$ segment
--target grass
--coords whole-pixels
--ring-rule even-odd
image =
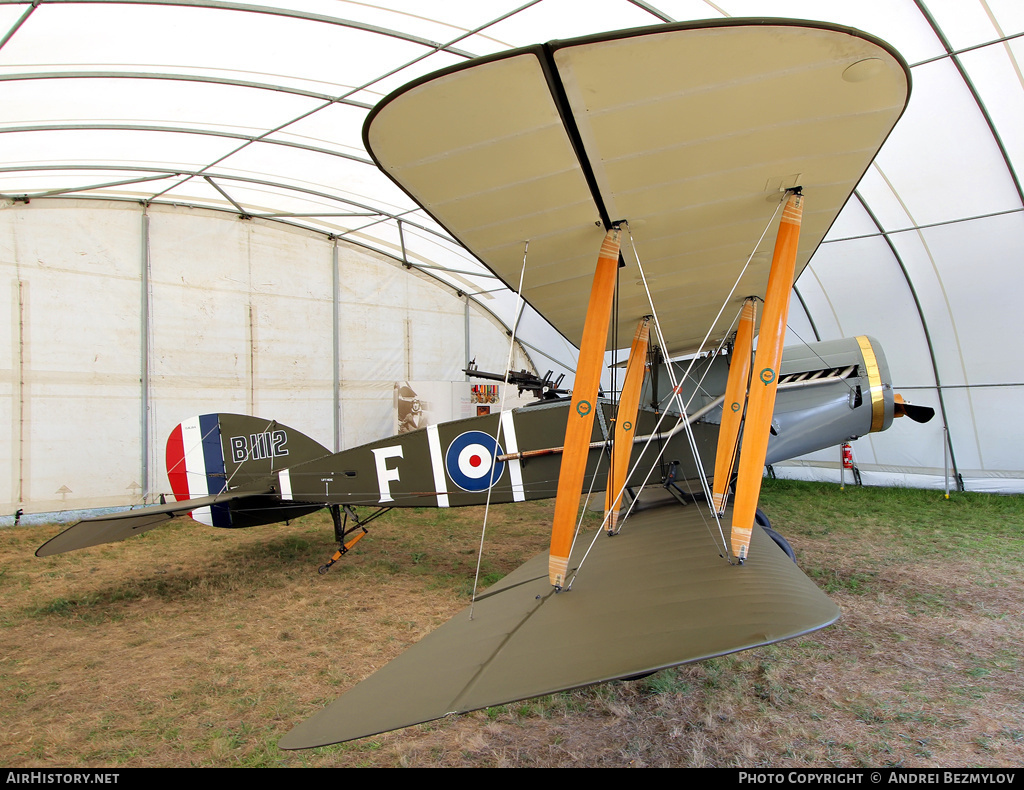
[[[836,626],[789,642],[624,681],[517,703],[359,741],[305,752],[280,752],[275,742],[296,722],[311,714],[464,607],[475,573],[481,509],[393,511],[371,527],[371,534],[322,577],[315,571],[333,552],[331,522],[324,512],[283,525],[227,533],[183,521],[120,543],[41,560],[31,554],[56,528],[0,529],[0,762],[10,767],[267,766],[999,766],[1024,764],[1024,682],[1021,672],[1024,498],[928,492],[766,481],[760,504],[793,545],[802,568],[839,603],[844,616]],[[551,502],[491,508],[481,581],[486,587],[546,546]]]

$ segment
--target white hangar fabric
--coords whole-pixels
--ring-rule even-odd
[[[1019,175],[1024,157],[1024,7],[1016,0],[594,0],[542,0],[451,2],[312,0],[236,3],[217,0],[0,0],[0,272],[8,295],[0,357],[0,498],[6,513],[133,503],[166,490],[160,459],[164,437],[178,420],[203,411],[246,411],[276,418],[340,448],[384,434],[388,380],[457,378],[472,355],[483,369],[501,370],[517,298],[375,167],[360,135],[365,116],[388,92],[430,72],[515,47],[618,29],[694,19],[755,16],[820,20],[860,29],[891,44],[909,64],[914,89],[906,112],[796,285],[788,340],[809,342],[868,333],[884,346],[896,389],[912,402],[936,408],[937,418],[925,426],[904,421],[854,443],[855,458],[866,483],[942,486],[945,466],[966,490],[1024,492],[1024,462],[1014,443],[1024,430],[1018,403],[1024,384],[1016,305],[1024,229],[1024,196]],[[518,327],[517,367],[571,371],[576,349],[529,309]],[[780,475],[837,480],[838,453],[826,452],[776,468]]]

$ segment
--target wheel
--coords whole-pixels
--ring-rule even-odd
[[[643,679],[648,677],[654,674],[657,670],[654,671],[641,673],[636,675],[631,676],[621,679],[624,681],[634,681]]]
[[[792,548],[785,538],[770,527],[762,526],[763,531],[775,542],[794,563],[796,563],[796,558]]]
[[[755,523],[767,530],[771,530],[771,522],[763,510],[759,508],[755,510]]]

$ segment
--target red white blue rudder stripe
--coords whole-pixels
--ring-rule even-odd
[[[207,414],[185,420],[172,431],[168,439],[166,451],[166,462],[169,481],[176,500],[181,501],[220,493],[226,489],[227,480],[218,414]],[[198,508],[190,513],[193,519],[210,526],[230,528],[232,524],[229,506],[225,504]]]

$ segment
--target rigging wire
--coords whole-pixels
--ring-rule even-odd
[[[668,414],[667,410],[661,409],[661,416],[658,421],[653,432],[649,435],[636,462],[635,461],[627,476],[627,481],[634,474],[639,467],[643,457],[655,436],[660,436],[661,434],[659,429],[664,418]],[[742,306],[740,307],[714,354],[720,353],[732,329],[736,324],[742,311]],[[700,380],[696,383],[694,393],[687,402],[687,408],[691,405],[704,379],[710,370],[710,362]],[[620,524],[624,524],[632,510],[636,500],[634,499],[627,507],[626,511]],[[660,461],[667,449],[667,445],[661,444],[657,452],[657,457]],[[652,464],[641,486],[641,490],[646,485],[653,471],[653,464]],[[659,407],[665,404],[671,395],[671,392],[666,395],[664,400],[659,403]],[[685,414],[682,414],[677,422],[677,428],[686,418]],[[706,520],[703,520],[713,541],[714,537]],[[688,492],[692,497],[694,495],[689,482],[687,481]],[[621,530],[621,525],[615,533],[616,535]],[[667,361],[667,366],[675,363]],[[723,543],[726,553],[727,551],[727,545]],[[620,496],[622,492],[617,492],[616,497]],[[676,429],[670,429],[670,434]],[[696,459],[698,464],[700,463],[699,459]]]
[[[616,282],[613,301],[612,341],[611,387],[608,400],[613,402],[611,425],[607,425],[598,401],[597,415],[604,439],[604,445],[598,457],[598,462],[591,477],[589,488],[578,517],[577,523],[569,551],[570,558],[582,529],[583,521],[586,515],[596,482],[601,472],[601,461],[607,457],[610,471],[614,466],[615,450],[614,435],[618,417],[619,403],[622,394],[617,388],[618,357],[619,345],[618,341],[621,269],[621,264],[616,270]],[[597,532],[597,536],[603,530],[608,520],[607,510],[601,525]],[[567,588],[571,588],[571,580]]]
[[[234,478],[242,468],[245,462],[237,464],[231,474],[226,480],[222,492],[228,491],[231,483]],[[268,420],[266,426],[260,435],[267,434],[277,421],[275,420]],[[274,456],[272,453],[270,457],[271,472],[274,473]],[[205,440],[207,436],[213,433],[213,428],[206,436],[202,436],[201,442]],[[219,418],[215,428],[219,430],[220,425]],[[248,453],[245,460],[249,460]]]
[[[700,354],[715,328],[728,303],[738,287],[741,280],[789,194],[788,189],[780,198],[775,210],[763,230],[718,312],[682,377],[683,382],[688,378]],[[714,508],[703,465],[699,458],[692,430],[686,420],[686,409],[689,404],[684,404],[682,398],[681,385],[677,383],[673,366],[670,361],[666,366],[683,419],[687,434],[697,465],[701,483],[707,497],[707,502],[722,533],[721,522]],[[663,349],[667,351],[659,320],[655,311],[653,300],[640,260],[633,235],[627,221],[626,225],[633,250],[655,319],[655,326]]]
[[[567,585],[566,589],[571,590],[573,584],[597,540],[604,532],[610,517],[610,511],[606,511],[602,523],[596,532]],[[627,480],[635,471],[655,436],[660,434],[660,426],[668,412],[663,408],[661,415],[654,429],[645,442],[637,461],[627,475]],[[631,512],[636,499],[634,498],[630,503],[620,523],[621,525]],[[649,468],[641,488],[646,485],[654,469],[653,462]],[[663,454],[667,445],[662,445],[657,454],[659,459]],[[620,526],[615,534],[622,530]]]
[[[495,483],[494,472],[497,465],[498,448],[502,432],[502,418],[508,386],[509,371],[511,370],[518,325],[522,314],[523,302],[522,294],[529,244],[529,238],[524,243],[523,260],[517,294],[517,302],[512,324],[509,348],[501,397],[495,437],[495,445],[491,461],[490,478],[486,496],[484,513],[470,608],[469,619],[473,618],[481,567],[491,496]]]
[[[659,418],[653,430],[647,437],[645,443],[637,460],[627,475],[627,480],[635,472],[655,437],[660,437],[662,424],[669,412],[665,408],[661,408]],[[573,574],[566,588],[571,589],[572,585],[598,538],[604,530],[610,516],[607,512],[601,526],[597,531],[587,550]],[[643,482],[640,487],[641,489],[646,486],[654,470],[653,462],[649,467]],[[637,500],[633,499],[627,508],[620,523],[624,523],[630,514]],[[667,403],[674,392],[670,392],[658,404],[660,408]],[[728,556],[728,545],[722,534],[723,556]],[[667,445],[661,445],[657,453],[659,460],[667,448]],[[677,426],[682,423],[687,423],[687,415],[681,414],[677,422]],[[697,464],[700,468],[700,462],[698,457]],[[713,536],[708,527],[709,535]]]
[[[692,404],[694,399],[702,389],[701,385],[711,369],[711,362],[720,355],[728,338],[733,334],[733,328],[737,325],[743,310],[743,305],[741,305],[729,327],[723,335],[719,345],[711,355],[708,363],[700,380],[695,384],[694,391],[687,403],[687,409]],[[692,498],[696,496],[692,489],[691,481],[686,479],[687,492]],[[712,499],[712,510],[718,513],[718,508],[715,508]],[[705,524],[710,534],[710,527],[705,520]],[[683,382],[689,377],[684,375]],[[728,486],[726,493],[728,497]],[[738,453],[738,443],[736,449]],[[757,299],[760,297],[751,297]],[[716,470],[716,474],[720,470]],[[674,363],[669,362],[670,365]]]
[[[748,268],[752,260],[779,212],[782,208],[789,194],[788,189],[780,199],[772,216],[769,220],[736,279],[730,291],[723,301],[723,303],[698,349],[698,353],[703,348],[713,331],[726,306],[738,287],[741,280]],[[693,357],[684,375],[684,379],[688,377],[690,372],[697,357]],[[635,243],[630,229],[627,222],[627,229],[630,233],[630,241],[636,255]],[[672,378],[672,369],[670,365],[668,367],[670,378]],[[646,280],[644,280],[645,288],[647,287]],[[649,288],[648,295],[650,300]]]
[[[671,394],[675,396],[680,410],[679,422],[683,425],[695,459],[699,477],[707,502],[718,527],[719,534],[729,556],[728,543],[725,539],[720,518],[714,509],[706,475],[696,445],[696,441],[687,417],[687,409],[696,395],[699,384],[688,402],[684,404],[682,398],[682,386],[677,381],[672,361],[667,359],[666,367],[672,386]],[[781,198],[730,289],[699,347],[682,376],[682,381],[688,380],[694,366],[726,307],[739,285],[751,262],[782,207],[788,191]],[[634,256],[637,262],[655,321],[655,326],[662,349],[667,352],[667,348],[653,300],[629,223],[625,222]],[[645,486],[653,470],[653,464],[644,481]],[[634,500],[627,509],[626,518],[633,509]],[[658,429],[664,417],[664,413],[658,422]],[[725,344],[723,337],[718,350]],[[646,445],[640,456],[646,451]],[[736,317],[730,327],[736,322]]]
[[[572,542],[570,546],[569,556],[571,556],[577,540],[582,530],[583,520],[586,514],[596,481],[600,472],[600,459],[603,459],[607,454],[607,447],[599,454],[599,461],[594,473],[591,477],[590,487],[581,509],[579,515]],[[608,519],[608,514],[606,513],[602,524],[595,534],[595,538],[600,535]],[[572,579],[567,586],[567,590],[571,589]],[[591,550],[588,548],[587,553]]]
[[[804,340],[800,334],[787,322],[786,327],[787,333],[792,332],[800,343],[807,347],[813,355],[820,361],[824,368],[831,369],[829,363],[814,349],[813,345]],[[845,378],[840,379],[847,387],[850,392],[853,392],[856,388]]]
[[[655,438],[662,436],[661,425],[669,413],[665,407],[673,394],[671,390],[657,405],[660,411],[660,416],[653,430],[647,437],[639,456],[627,475],[627,480],[635,473],[641,462],[645,453]],[[572,584],[608,522],[609,516],[607,512],[602,524],[596,533],[566,588],[571,590]],[[635,498],[630,501],[620,523],[624,525],[639,499]],[[690,419],[684,415],[680,415],[675,427],[667,431],[668,435],[673,435],[680,424],[688,423]],[[699,511],[709,536],[718,549],[719,547],[702,511]],[[655,468],[653,462],[649,467],[644,479],[639,488],[643,489],[647,484]],[[719,550],[722,557],[728,558],[729,548],[722,535],[723,544]],[[667,445],[660,445],[656,454],[655,462],[664,455]],[[687,481],[688,493],[695,498],[694,494]],[[618,534],[621,530],[622,526],[613,534]],[[698,467],[700,462],[698,457],[697,461]]]
[[[694,384],[694,390],[686,404],[688,408],[692,405],[694,399],[699,392],[703,391],[708,397],[712,397],[711,394],[702,388],[703,382],[710,372],[713,361],[721,354],[728,339],[733,332],[733,328],[737,325],[738,321],[743,309],[741,305],[728,328],[724,334],[717,348],[707,357],[708,363],[700,379]],[[689,377],[688,373],[684,373],[682,377],[681,383],[685,382]],[[677,364],[672,361],[666,361],[667,366]]]
[[[676,378],[672,365],[666,365],[672,387],[672,394],[676,396],[676,400],[702,485],[709,506],[711,506],[712,498],[703,464],[701,460],[692,429],[687,419],[687,408],[682,399],[682,389]],[[654,319],[655,328],[662,348],[667,349],[659,318],[635,243],[634,238],[627,224],[630,236],[630,240]],[[699,355],[725,307],[739,283],[739,277],[737,280],[708,331],[698,350]],[[718,514],[712,510],[723,544],[727,544]],[[688,377],[697,358],[695,355],[687,369],[684,379]],[[744,272],[758,246],[756,245],[743,269]]]
[[[687,417],[687,409],[696,393],[684,404],[682,397],[682,385],[677,381],[672,361],[666,359],[666,367],[672,387],[668,397],[674,396],[680,411],[679,424],[683,425],[693,454],[706,501],[717,525],[720,539],[724,548],[724,556],[731,562],[731,553],[728,542],[725,538],[720,518],[712,503],[712,498],[706,474],[696,444],[696,440]],[[788,195],[788,190],[782,196],[722,304],[682,377],[682,382],[687,380],[698,358],[761,244],[779,213]],[[658,337],[663,353],[667,352],[667,348],[659,319],[628,220],[625,224],[644,287],[647,294]],[[571,588],[594,544],[608,520],[608,513],[567,585],[567,590]],[[654,429],[641,452],[640,458],[629,474],[633,473],[655,435],[659,435],[661,425],[668,412],[664,409]],[[627,519],[635,504],[635,498],[629,505],[621,523]],[[655,466],[651,464],[642,486],[646,486]],[[659,457],[664,453],[666,446],[662,446],[659,451]]]

